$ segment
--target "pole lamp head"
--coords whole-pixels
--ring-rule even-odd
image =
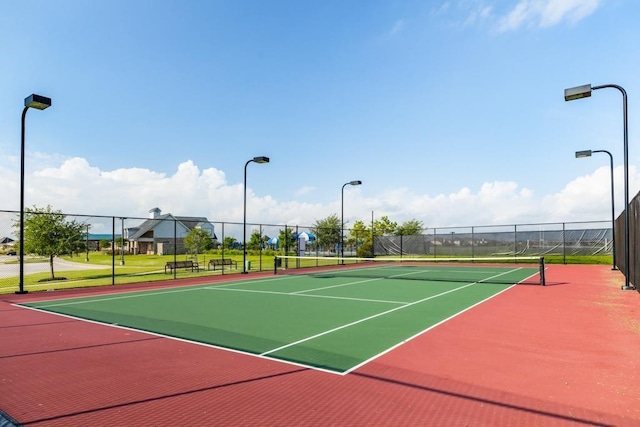
[[[591,96],[592,90],[591,84],[586,84],[588,85],[584,85],[571,88],[565,89],[564,94],[565,101],[569,101],[584,98]]]
[[[575,156],[576,158],[580,158],[591,157],[592,155],[592,150],[584,150],[582,151],[577,151],[575,152]]]
[[[261,156],[260,156],[252,158],[253,162],[261,164],[268,163],[269,163],[270,160],[269,157]]]
[[[355,181],[350,181],[349,184],[354,186],[357,185],[361,185],[362,183],[362,181],[360,180],[353,180]]]
[[[51,106],[52,103],[50,98],[49,98],[35,94],[33,94],[25,99],[24,103],[25,107],[32,108],[40,110],[43,110]]]

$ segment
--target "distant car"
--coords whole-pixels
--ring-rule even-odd
[[[17,254],[17,252],[15,251],[10,251],[6,253],[6,255],[11,256],[16,256]]]

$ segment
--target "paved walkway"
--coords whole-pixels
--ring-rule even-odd
[[[54,258],[54,271],[86,270],[91,269],[104,269],[109,267],[80,262],[71,262],[58,258]],[[0,256],[0,278],[15,277],[19,276],[19,267],[18,258],[14,256]],[[50,270],[50,265],[48,261],[42,262],[26,262],[24,265],[25,274],[31,274],[51,271]]]

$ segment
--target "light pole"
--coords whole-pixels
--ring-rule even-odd
[[[88,262],[89,260],[89,231],[90,225],[88,224],[86,224],[86,232],[85,241],[86,257],[85,261]]]
[[[591,84],[565,89],[564,93],[565,101],[569,101],[586,97],[590,97],[593,90],[608,88],[614,88],[621,92],[623,99],[623,132],[624,154],[624,240],[625,256],[624,267],[625,285],[620,288],[623,290],[631,290],[635,289],[630,283],[629,277],[630,267],[629,228],[629,187],[628,164],[628,132],[627,109],[627,93],[621,86],[612,84],[601,85],[592,87]]]
[[[344,190],[345,186],[350,185],[354,186],[357,185],[361,185],[362,181],[358,180],[354,180],[346,183],[342,186],[341,191],[341,252],[342,264],[344,264]]]
[[[611,207],[612,229],[612,249],[613,261],[612,270],[617,270],[616,263],[615,233],[615,213],[614,190],[614,175],[613,156],[609,151],[605,150],[585,150],[581,151],[577,151],[574,156],[577,158],[591,157],[592,153],[607,153],[610,159],[611,191]]]
[[[20,248],[19,261],[19,291],[15,292],[18,294],[23,294],[29,292],[24,289],[24,195],[25,191],[24,186],[25,164],[25,120],[26,114],[29,108],[43,110],[51,106],[51,99],[40,95],[33,94],[24,99],[24,107],[21,120],[21,156],[20,211],[20,229],[19,244]]]
[[[270,159],[264,156],[258,156],[246,162],[244,168],[244,196],[243,219],[243,269],[242,274],[248,274],[247,268],[246,259],[247,252],[246,243],[246,206],[247,172],[247,167],[250,163],[254,162],[260,164],[269,163]]]

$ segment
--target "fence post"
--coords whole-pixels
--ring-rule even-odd
[[[263,239],[262,224],[260,224],[259,227],[260,242],[259,251],[259,270],[261,273],[262,269],[262,260],[263,242],[264,240]]]
[[[475,258],[475,243],[474,230],[474,226],[472,226],[471,229],[471,250],[472,258]]]
[[[224,259],[225,249],[225,234],[224,227],[225,223],[223,221],[221,224],[222,241],[221,258]],[[222,264],[221,269],[221,274],[224,275],[225,266],[223,262]]]
[[[174,231],[174,262],[177,262],[177,220],[173,219]],[[173,268],[173,274],[175,280],[177,277],[177,268]]]
[[[112,261],[112,286],[116,285],[115,284],[115,217],[116,216],[112,217],[112,239],[111,243]]]
[[[433,248],[434,248],[433,252],[434,258],[437,258],[437,230],[434,226],[433,233],[434,233],[433,242]]]
[[[566,235],[565,224],[563,221],[562,226],[562,232],[563,250],[563,264],[567,265],[566,264]]]

